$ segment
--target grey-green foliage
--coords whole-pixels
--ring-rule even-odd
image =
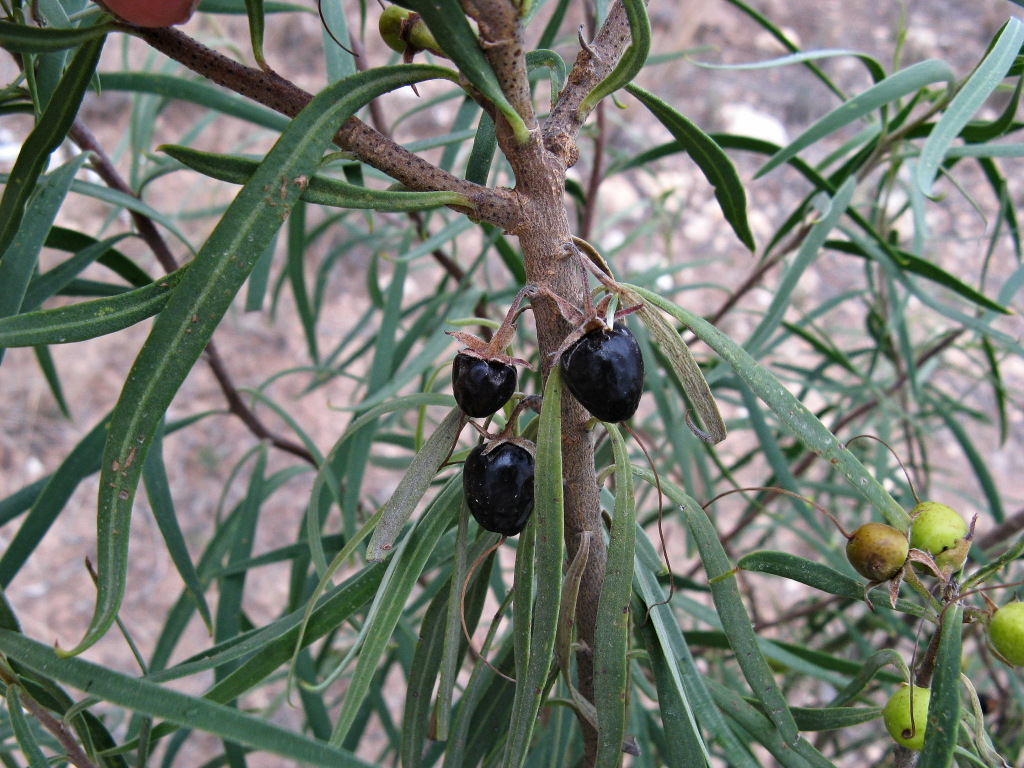
[[[1018,763],[1023,749],[1024,686],[979,650],[982,632],[961,632],[961,609],[905,586],[893,609],[884,588],[869,593],[842,556],[843,537],[807,496],[851,530],[871,518],[906,529],[912,495],[892,456],[876,441],[845,442],[863,432],[888,440],[911,468],[918,492],[979,515],[966,584],[1017,579],[1020,549],[985,537],[1020,502],[992,461],[1021,418],[1017,291],[1024,284],[1018,216],[1022,23],[1008,20],[966,75],[942,59],[886,65],[858,51],[801,51],[779,26],[739,0],[729,5],[787,48],[787,57],[737,68],[734,76],[752,92],[773,67],[803,67],[832,99],[786,147],[741,134],[709,134],[659,84],[643,2],[626,3],[636,43],[583,105],[587,109],[616,90],[629,111],[585,130],[618,132],[625,141],[604,142],[603,185],[567,184],[577,212],[613,209],[604,189],[645,184],[667,170],[701,179],[692,195],[716,201],[735,253],[757,262],[693,256],[672,188],[614,209],[587,233],[598,268],[616,267],[601,289],[643,309],[630,322],[647,359],[647,394],[633,423],[654,465],[614,427],[594,426],[609,536],[608,576],[599,603],[597,702],[581,702],[574,686],[572,612],[582,561],[564,574],[560,375],[521,374],[520,390],[546,396],[540,417],[522,416],[521,433],[537,443],[537,515],[504,556],[483,560],[493,538],[464,517],[458,464],[474,440],[448,395],[449,329],[501,317],[526,278],[514,238],[463,215],[472,203],[461,194],[390,189],[378,170],[324,151],[337,122],[397,86],[441,78],[429,100],[395,116],[395,126],[455,105],[449,125],[410,148],[439,151],[443,168],[477,183],[509,181],[491,117],[460,87],[454,66],[524,142],[530,139],[455,2],[402,2],[422,14],[453,61],[357,70],[328,44],[323,68],[336,80],[293,122],[144,55],[96,64],[121,33],[90,6],[40,1],[45,29],[28,24],[21,3],[3,3],[0,44],[22,67],[0,95],[0,110],[35,118],[0,196],[0,348],[33,347],[39,370],[12,350],[3,359],[5,377],[43,376],[56,402],[92,429],[31,484],[12,478],[0,510],[10,546],[0,559],[0,674],[7,708],[0,719],[0,759],[41,766],[60,750],[50,726],[22,710],[27,699],[52,713],[97,765],[184,763],[193,731],[218,737],[204,761],[243,765],[252,749],[314,765],[571,765],[583,752],[573,709],[599,728],[596,764],[613,766],[623,745],[636,766],[761,765],[766,752],[784,766],[849,764],[885,738],[877,713],[914,652],[935,662],[932,729],[919,765]],[[213,481],[218,515],[191,521],[179,502],[191,482],[167,463],[174,444],[201,432],[215,410],[180,416],[175,396],[211,338],[258,357],[229,307],[247,283],[245,308],[294,331],[302,360],[271,368],[231,406],[274,426],[250,426],[236,462]],[[98,606],[91,627],[61,626],[45,636],[22,635],[18,617],[38,619],[23,584],[26,564],[49,569],[43,537],[72,523],[77,488],[99,473]],[[103,150],[130,159],[137,194],[186,178],[195,194],[163,206],[82,177],[85,154],[48,169],[92,83],[127,97],[133,129]],[[137,361],[119,389],[101,393],[112,415],[82,413],[62,352],[155,318]],[[533,55],[537,109],[546,111],[577,51],[566,0],[520,2]],[[181,592],[148,643],[137,637],[130,562],[167,561]],[[252,57],[273,65],[275,28],[310,9],[287,3],[207,0],[199,12],[247,18]],[[137,672],[56,652],[52,634],[93,643],[115,626],[142,649]],[[156,224],[158,236],[196,259],[174,271],[139,253],[126,212]],[[138,481],[143,478],[166,552],[129,548],[129,521]],[[751,225],[760,182],[744,182],[753,157],[790,204],[764,232]],[[375,46],[373,4],[325,7],[324,18]],[[955,247],[932,227],[965,206],[984,223],[971,248]],[[240,122],[277,144],[206,147],[205,129]],[[1002,716],[983,723],[961,688],[961,670],[984,697],[999,691]],[[868,76],[853,87],[830,80],[824,61],[850,56]],[[265,567],[286,587],[258,612],[248,606]],[[473,649],[457,638],[463,582],[472,568],[484,570],[465,596]],[[541,368],[528,314],[516,335],[514,353]],[[244,185],[231,205],[204,202],[213,178]],[[851,278],[839,290],[807,290],[837,263]],[[201,649],[184,644],[194,616],[212,630]],[[691,408],[713,427],[714,447],[688,427]],[[342,412],[326,412],[324,392],[349,391]],[[269,721],[289,698],[296,706],[285,727]],[[96,221],[72,215],[83,203],[104,212]],[[744,486],[705,512],[697,502]],[[294,383],[298,399],[276,396],[279,381]],[[615,266],[640,253],[649,258],[632,271]],[[762,307],[748,298],[763,285],[772,295]],[[193,124],[161,123],[186,108]],[[407,681],[397,706],[386,683]],[[972,597],[962,615],[977,617],[982,601]],[[676,61],[696,83],[705,70]],[[654,145],[655,124],[674,140]],[[326,420],[338,427],[319,449]],[[799,731],[826,732],[813,745]],[[284,524],[269,511],[295,512]]]

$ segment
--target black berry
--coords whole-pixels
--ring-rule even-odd
[[[569,347],[561,356],[564,380],[569,389],[576,398],[593,416],[602,421],[613,423],[629,419],[637,410],[643,389],[644,367],[641,351],[635,338],[623,323],[616,323],[612,330],[600,329],[589,332]]]
[[[460,352],[454,359],[452,370],[452,382],[455,398],[460,408],[469,416],[475,418],[484,418],[497,412],[511,397],[515,390],[517,382],[516,368],[506,363],[492,360],[486,360]]]
[[[509,536],[518,535],[526,524],[534,506],[534,459],[531,453],[522,447],[511,442],[501,442],[486,454],[484,444],[471,451],[465,462],[463,476],[464,492],[469,509],[480,526],[489,531]]]

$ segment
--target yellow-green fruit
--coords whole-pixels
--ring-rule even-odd
[[[886,581],[896,575],[906,562],[909,551],[909,545],[905,535],[893,527],[880,523],[867,523],[854,531],[847,544],[846,551],[849,562],[856,571],[870,580],[876,582]]]
[[[965,520],[954,510],[945,504],[929,501],[920,503],[911,510],[912,524],[910,532],[910,546],[936,556],[947,550],[952,549],[968,532],[968,526]]]
[[[1024,666],[1024,602],[1014,602],[997,609],[989,624],[989,637],[993,647],[1008,661],[1015,666]]]
[[[888,732],[897,743],[912,750],[919,751],[923,748],[930,695],[930,689],[904,684],[891,697],[883,709],[883,719]],[[911,691],[913,691],[913,724],[911,720]]]
[[[390,48],[400,53],[405,53],[407,45],[401,36],[403,24],[413,12],[396,5],[392,5],[385,8],[380,17],[378,26],[381,37]]]

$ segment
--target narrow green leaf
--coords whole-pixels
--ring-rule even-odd
[[[70,63],[51,99],[23,144],[0,199],[0,260],[4,259],[7,251],[20,227],[27,202],[36,188],[36,181],[46,168],[51,155],[64,140],[76,116],[86,89],[91,82],[105,38],[100,37],[83,44]]]
[[[29,768],[49,768],[49,763],[41,749],[35,733],[29,725],[22,709],[17,686],[11,684],[7,685],[6,702],[10,722],[15,738],[23,756],[26,758]]]
[[[752,553],[742,558],[737,565],[744,570],[760,573],[770,574],[802,583],[826,593],[854,600],[863,600],[865,596],[865,583],[840,572],[826,565],[788,553],[762,550]],[[929,613],[915,602],[899,598],[895,610],[915,616],[925,616]],[[873,605],[887,610],[891,609],[888,596],[881,590],[874,590],[866,596]]]
[[[954,83],[955,76],[947,63],[934,59],[929,59],[912,65],[886,78],[862,93],[853,97],[822,117],[802,133],[788,145],[774,154],[756,174],[755,178],[762,176],[790,159],[807,147],[840,128],[864,117],[882,106],[936,82]]]
[[[466,167],[466,180],[482,185],[486,184],[497,146],[497,142],[493,117],[482,111],[477,132]]]
[[[563,683],[569,690],[577,714],[593,728],[598,728],[597,713],[594,704],[585,698],[574,684],[572,678],[572,657],[577,604],[581,579],[586,570],[592,536],[591,531],[584,531],[577,546],[577,550],[565,573],[560,601],[558,630],[556,634],[555,647],[556,661],[561,671]]]
[[[638,526],[636,555],[634,565],[634,583],[638,594],[649,610],[648,624],[653,626],[658,648],[651,660],[659,695],[659,704],[666,730],[676,736],[682,767],[689,768],[694,760],[700,766],[711,766],[712,758],[700,730],[701,726],[707,729],[710,740],[717,741],[732,768],[756,768],[757,763],[730,728],[716,707],[705,684],[704,677],[698,668],[658,579],[663,570],[659,561],[657,574],[645,565],[643,551],[647,550],[657,558],[653,545]],[[653,474],[634,465],[633,474],[653,483]],[[685,498],[687,494],[680,492],[673,500]],[[670,723],[676,726],[669,731]]]
[[[596,765],[614,768],[619,764],[625,732],[629,689],[627,685],[629,609],[632,588],[636,525],[631,465],[625,443],[619,431],[614,425],[608,424],[606,428],[612,441],[616,477],[614,514],[609,534],[606,572],[599,599],[594,645],[594,696],[598,722],[598,737]]]
[[[30,201],[24,210],[25,216],[5,251],[0,253],[0,285],[5,286],[0,296],[0,319],[16,315],[21,311],[30,284],[37,268],[39,256],[51,227],[74,179],[75,174],[88,158],[83,153],[41,179]],[[13,173],[8,185],[16,184]],[[3,356],[3,351],[0,347],[0,360]]]
[[[67,50],[104,37],[109,32],[118,31],[114,24],[103,24],[90,26],[61,28],[53,27],[42,28],[6,21],[0,21],[0,47],[12,53],[43,53]]]
[[[52,354],[47,346],[36,346],[33,351],[40,369],[61,412],[64,417],[70,419],[71,415],[70,410],[63,392],[63,388]]]
[[[622,0],[630,31],[630,43],[611,72],[583,99],[578,108],[578,114],[585,115],[592,111],[602,99],[629,84],[642,69],[649,55],[651,46],[651,27],[645,3],[641,0]]]
[[[796,256],[786,270],[773,294],[771,303],[744,346],[755,359],[764,351],[769,339],[778,327],[791,301],[792,294],[805,271],[817,257],[828,236],[836,226],[849,207],[857,185],[857,177],[850,175],[822,207],[823,211],[802,242]]]
[[[338,42],[345,44],[350,38],[349,26],[346,17],[345,4],[341,2],[318,2],[318,10],[321,15],[323,28],[321,34],[325,62],[328,79],[332,82],[354,74],[357,70],[355,57],[350,53],[339,46]],[[361,18],[365,24],[366,8],[363,6]]]
[[[397,3],[420,14],[443,51],[457,66],[461,74],[486,98],[491,101],[508,122],[518,142],[524,145],[529,139],[529,133],[523,118],[514,109],[507,99],[495,74],[483,53],[476,35],[469,23],[458,0],[401,0]]]
[[[26,291],[21,310],[36,309],[46,300],[55,295],[64,291],[83,270],[109,252],[114,244],[132,235],[132,233],[122,233],[100,241],[94,242],[57,266],[33,278]]]
[[[639,300],[641,307],[638,313],[648,330],[654,342],[668,361],[679,380],[688,399],[695,409],[706,431],[701,437],[707,442],[715,444],[724,440],[727,434],[727,429],[716,402],[698,364],[680,336],[658,311]]]
[[[876,675],[880,678],[891,682],[908,681],[910,677],[910,672],[906,661],[900,653],[892,648],[883,648],[873,653],[866,659],[854,678],[842,689],[835,696],[828,704],[827,708],[845,707],[865,689],[867,685]],[[888,665],[896,666],[898,674],[881,671]]]
[[[799,48],[782,29],[777,26],[766,16],[742,0],[726,0],[732,5],[748,16],[766,31],[787,50],[799,54]],[[806,68],[810,71],[831,91],[841,99],[845,101],[845,95],[825,74],[814,62],[805,62]],[[872,75],[872,79],[876,82],[884,77],[884,72],[879,64],[872,59],[865,57],[863,61]]]
[[[929,280],[984,308],[1003,314],[1013,314],[1012,310],[988,297],[941,268],[935,263],[904,250],[893,249],[889,252],[897,255],[896,263],[901,269]],[[825,243],[825,248],[866,258],[873,258],[872,253],[860,247],[857,243],[844,240],[833,240]]]
[[[462,630],[462,611],[461,598],[465,588],[465,621],[471,635],[479,620],[488,591],[488,581],[496,556],[494,547],[500,542],[500,535],[482,530],[471,546],[467,546],[470,514],[464,500],[460,512],[460,530],[457,538],[445,627],[445,639],[440,666],[437,699],[435,709],[435,740],[447,741],[450,730],[453,698],[460,667],[468,646]],[[468,585],[464,584],[470,568],[474,568]],[[483,562],[477,563],[488,550],[492,550]],[[463,525],[466,530],[463,537]]]
[[[382,516],[367,547],[366,558],[369,562],[383,560],[392,548],[400,533],[429,487],[442,464],[446,461],[464,424],[464,417],[460,408],[453,408],[438,426],[416,455],[395,491],[384,506]]]
[[[800,734],[785,699],[761,650],[749,616],[743,604],[728,558],[711,521],[700,507],[690,503],[680,507],[696,544],[711,586],[713,599],[724,630],[744,676],[758,700],[763,704],[769,717],[778,729],[786,744],[794,746]]]
[[[924,744],[917,768],[947,768],[952,764],[960,733],[961,703],[961,665],[963,621],[963,608],[953,603],[944,610],[939,631],[939,648],[935,663],[935,670],[932,682]]]
[[[250,649],[254,653],[229,676],[212,687],[205,696],[213,701],[224,703],[232,700],[254,687],[289,661],[299,641],[304,648],[336,629],[376,595],[385,571],[384,566],[374,563],[331,590],[318,601],[305,621],[304,610],[298,610],[280,620],[281,624],[269,641],[264,637]],[[182,676],[180,670],[174,677]]]
[[[387,212],[399,212],[421,210],[447,205],[456,205],[472,208],[471,202],[462,195],[452,192],[419,192],[371,189],[322,175],[311,175],[300,196],[307,202],[334,207],[360,209],[371,209]],[[158,148],[192,169],[216,179],[238,184],[245,184],[259,166],[259,161],[242,157],[203,152],[188,147],[165,145]]]
[[[694,161],[715,190],[715,194],[725,218],[743,244],[753,251],[757,247],[747,219],[745,190],[733,163],[718,144],[691,121],[656,96],[634,85],[630,85],[626,90],[641,101],[669,131]]]
[[[180,726],[212,734],[218,737],[302,763],[333,768],[369,768],[369,764],[360,760],[352,753],[299,734],[263,719],[144,680],[136,679],[84,660],[59,656],[53,649],[7,630],[0,630],[0,650],[9,657],[46,676],[108,702],[140,713],[167,720]]]
[[[229,93],[205,81],[186,80],[182,76],[142,72],[106,72],[100,74],[100,86],[103,91],[123,91],[152,94],[193,103],[274,131],[283,131],[290,122],[287,117],[241,97]]]
[[[519,768],[525,761],[542,700],[547,690],[558,623],[564,554],[561,424],[562,378],[560,366],[554,366],[548,374],[539,425],[536,456],[535,509],[527,527],[532,528],[535,539],[534,565],[537,583],[528,661],[524,670],[518,674],[508,739],[503,760],[504,768]],[[521,598],[520,585],[517,581],[517,598]]]
[[[922,148],[920,158],[916,168],[915,179],[919,189],[926,195],[930,195],[935,178],[950,146],[1003,79],[1018,55],[1024,42],[1024,24],[1016,18],[1010,18],[1003,27],[990,50],[969,78],[960,88],[931,131]]]
[[[894,527],[905,530],[909,527],[909,517],[906,512],[849,450],[791,393],[773,376],[756,362],[743,348],[701,317],[652,292],[634,285],[626,285],[646,301],[661,309],[687,327],[718,354],[749,386],[810,450],[832,464]]]
[[[358,649],[358,658],[347,688],[340,712],[331,735],[330,744],[341,744],[352,727],[361,704],[367,695],[385,649],[403,612],[405,605],[440,537],[455,522],[463,494],[461,477],[457,476],[448,482],[416,524],[409,536],[401,542],[388,566],[384,582],[374,599],[361,634],[362,642]]]
[[[20,347],[77,342],[117,332],[156,314],[165,306],[175,288],[184,277],[190,265],[188,264],[152,284],[113,296],[51,309],[35,311],[0,319],[0,347]]]
[[[674,668],[675,660],[670,658],[665,648],[660,642],[653,622],[649,621],[638,628],[638,632],[643,638],[658,695],[658,708],[665,734],[672,734],[672,738],[666,738],[666,748],[663,755],[667,768],[684,768],[694,765],[694,756],[686,747],[685,739],[678,736],[691,731],[690,714],[685,692],[677,680],[680,676]],[[703,759],[700,764],[704,766],[709,764]]]
[[[768,750],[771,755],[785,768],[834,768],[836,767],[808,742],[800,740],[795,743],[788,742],[773,726],[771,722],[761,711],[750,704],[739,694],[716,680],[708,678],[707,684],[718,705],[722,711]]]
[[[113,415],[103,458],[98,503],[98,597],[95,613],[83,639],[69,654],[79,653],[100,638],[114,619],[125,589],[129,526],[133,501],[145,456],[160,420],[260,255],[297,200],[301,187],[299,181],[313,170],[338,126],[366,102],[394,88],[435,77],[449,77],[449,70],[424,64],[373,69],[327,87],[294,119],[259,168],[235,198],[159,316],[128,377]]]
[[[251,43],[255,60],[258,66],[266,69],[266,62],[263,48],[265,23],[264,18],[265,13],[263,0],[245,0],[245,5],[249,26]]]
[[[100,452],[109,424],[109,418],[105,417],[76,445],[50,477],[0,559],[0,587],[6,589],[62,510],[80,482],[98,470]]]
[[[194,602],[207,629],[212,632],[213,623],[202,585],[194,566],[176,515],[163,457],[163,429],[157,432],[143,468],[143,477],[150,506],[167,548],[169,555],[184,583],[186,592]]]
[[[538,67],[548,67],[551,71],[550,77],[551,83],[551,108],[555,107],[558,97],[563,89],[567,78],[567,70],[564,60],[554,51],[547,49],[539,49],[527,52],[526,57],[527,69],[531,71]]]

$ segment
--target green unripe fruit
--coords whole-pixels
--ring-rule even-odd
[[[989,638],[994,649],[1009,662],[1016,666],[1024,666],[1024,602],[1012,602],[996,610],[989,624]]]
[[[955,511],[945,504],[928,501],[917,505],[910,511],[913,521],[910,531],[910,546],[936,556],[955,547],[968,533],[968,526],[965,520]]]
[[[898,573],[906,561],[909,551],[909,545],[905,535],[893,527],[880,523],[867,523],[854,531],[847,544],[846,551],[849,562],[857,572],[874,582],[881,582],[890,579]]]
[[[384,10],[380,17],[378,26],[381,37],[386,44],[393,50],[400,53],[405,53],[407,46],[406,42],[402,39],[402,27],[413,12],[396,5],[391,5]]]
[[[930,689],[904,684],[891,697],[883,709],[883,719],[890,736],[898,743],[912,750],[919,751],[923,748],[930,695]],[[911,720],[911,704],[913,708],[913,724]],[[911,702],[911,690],[913,694]]]

